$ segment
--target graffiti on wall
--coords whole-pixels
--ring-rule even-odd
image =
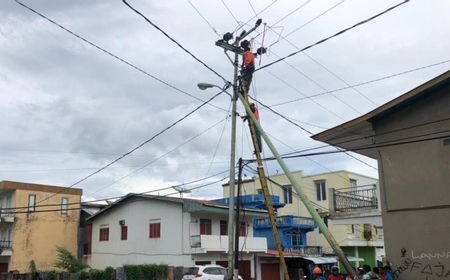
[[[403,261],[398,265],[393,264],[394,269],[393,272],[395,279],[399,279],[401,275],[406,273],[410,276],[412,274],[420,277],[420,279],[427,280],[450,279],[450,265],[448,262],[442,263],[446,260],[450,259],[450,251],[434,252],[417,252],[411,251],[411,256],[406,257],[403,251],[402,253]]]

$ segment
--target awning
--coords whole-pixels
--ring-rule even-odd
[[[301,258],[309,260],[317,264],[324,264],[333,263],[337,263],[337,257],[303,257]],[[348,256],[350,257],[347,257],[350,262],[363,261],[365,260],[362,258],[354,257]]]
[[[335,257],[301,257],[304,259],[309,260],[315,263],[316,264],[322,264],[333,263],[337,263],[337,261]]]

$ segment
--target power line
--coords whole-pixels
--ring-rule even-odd
[[[367,81],[336,89],[327,91],[320,93],[308,96],[303,98],[299,98],[270,105],[270,107],[274,107],[283,105],[299,101],[316,97],[336,92],[341,91],[355,87],[357,87],[388,79],[407,74],[421,70],[437,66],[448,63],[450,62],[450,59],[446,60],[445,60],[435,63],[426,65],[400,72],[385,76]]]
[[[271,107],[264,104],[257,100],[254,101],[258,103],[262,106],[266,108],[273,113],[284,119],[295,126],[306,132],[311,135],[315,134],[314,133],[300,125],[292,121],[280,113],[271,108]],[[377,168],[366,162],[358,158],[351,154],[347,151],[343,151],[346,155],[375,170],[379,170]],[[337,150],[341,150],[339,148],[335,147]]]
[[[351,147],[344,149],[330,151],[326,151],[313,153],[294,155],[288,156],[282,155],[281,157],[285,159],[305,157],[312,156],[324,155],[340,153],[351,151],[353,152],[378,148],[395,146],[416,143],[436,140],[450,137],[449,134],[434,137],[412,140],[408,140],[411,139],[438,134],[447,133],[445,132],[450,132],[450,130],[441,131],[420,135],[393,140],[388,141],[370,145],[362,146]],[[277,160],[273,157],[262,159],[265,160]],[[398,141],[400,140],[407,140],[405,141]]]
[[[390,130],[376,134],[371,134],[371,135],[354,138],[347,140],[334,143],[334,145],[339,145],[360,140],[370,139],[374,137],[375,136],[380,136],[387,135],[393,133],[409,130],[411,129],[438,123],[448,121],[450,121],[450,117],[446,118],[444,118],[436,120],[425,122],[403,127]],[[283,156],[300,153],[303,152],[320,149],[331,146],[331,145],[327,144],[326,145],[318,146],[319,147],[314,147],[291,153],[283,154]]]
[[[228,122],[225,122],[223,126],[217,143],[212,157],[207,171],[206,174],[209,174],[211,168],[216,156],[221,142],[224,134],[227,123]],[[230,102],[229,108],[226,116],[226,120],[229,118],[230,110],[231,112],[231,107],[232,103]]]
[[[308,96],[306,95],[296,87],[292,85],[280,77],[274,74],[270,71],[267,69],[265,69],[265,72],[269,73],[270,75],[278,80],[301,95],[305,98],[309,99],[310,101],[323,109],[329,113],[333,115],[342,120],[344,120],[345,119],[333,111],[329,109],[323,105],[312,98],[308,98]]]
[[[69,211],[86,209],[83,207],[75,207],[77,208],[60,209],[62,208],[54,209],[50,209],[30,211],[13,211],[7,213],[9,214],[24,214],[37,213],[54,212]],[[229,177],[224,177],[224,178],[208,183],[198,186],[187,189],[188,191],[198,189],[212,185],[218,183]],[[170,189],[173,187],[169,187],[155,190],[139,193],[137,195],[147,194],[153,192]],[[29,209],[29,206],[25,206],[23,207],[18,207],[2,208],[5,210],[25,209]],[[178,194],[180,192],[176,192],[163,195],[151,195],[157,197],[166,197],[172,195]],[[56,206],[61,207],[61,204],[49,204],[47,205],[36,205],[33,207],[52,206]],[[73,203],[69,203],[66,205],[76,204],[80,204],[84,202],[75,202]],[[122,196],[114,197],[118,199],[128,196],[126,195]],[[115,205],[120,204],[124,202],[120,202],[112,204]],[[104,201],[105,199],[100,200],[96,200],[93,202],[100,201]],[[109,207],[111,205],[105,205],[105,207]]]
[[[304,55],[312,61],[317,64],[324,69],[329,73],[342,82],[348,86],[350,86],[351,85],[334,72],[305,52],[302,52],[303,56]],[[298,72],[303,75],[314,83],[322,89],[326,91],[327,89],[325,88],[314,80],[307,76],[301,71],[297,68],[290,64],[285,61],[283,61]],[[375,105],[379,105],[375,103],[375,102],[360,91],[354,88],[351,89],[353,90],[360,95],[370,102]],[[360,113],[356,108],[348,104],[333,94],[333,96],[341,102],[345,104],[357,112]],[[298,50],[300,50],[300,48],[285,37],[283,37],[283,41],[284,40],[290,44],[290,45]],[[281,37],[281,33],[278,32],[273,29],[270,30]],[[277,54],[272,51],[273,54],[280,58]]]
[[[13,0],[18,4],[37,15],[72,35],[77,38],[97,49],[110,56],[131,67],[136,70],[157,81],[177,91],[193,98],[199,101],[204,102],[204,100],[193,95],[165,81],[153,75],[141,68],[126,60],[98,45],[78,34],[72,31],[60,24],[41,13],[26,5],[17,0]],[[226,110],[217,106],[213,104],[208,104],[211,106],[221,110],[226,112]]]
[[[159,31],[164,34],[167,38],[173,42],[193,58],[204,66],[213,73],[222,79],[224,83],[230,83],[225,78],[201,60],[172,37],[169,35],[157,25],[151,21],[151,20],[136,9],[129,4],[126,0],[122,0],[122,2],[138,15],[139,15],[147,22]]]
[[[192,2],[192,0],[187,0],[188,2],[192,7],[199,15],[207,24],[212,30],[216,35],[220,37],[222,35],[218,33],[218,32],[206,18]]]
[[[149,166],[155,162],[165,157],[171,153],[177,150],[183,146],[191,142],[201,136],[215,127],[228,119],[228,115],[226,118],[217,122],[211,126],[180,144],[179,145],[156,158],[148,162],[136,169],[117,179],[113,181],[113,182],[98,189],[89,195],[92,195],[101,191],[102,190],[111,186],[136,173],[141,171]]]
[[[176,125],[194,113],[218,96],[225,90],[230,86],[226,85],[226,86],[223,90],[219,92],[203,103],[170,125],[143,142],[134,148],[112,161],[99,169],[77,181],[69,186],[63,189],[59,192],[52,195],[48,197],[43,200],[38,202],[39,203],[48,199],[63,191],[73,187],[93,176],[99,173],[127,156],[135,151],[139,149],[156,138]]]
[[[290,32],[286,35],[285,36],[281,36],[281,38],[276,41],[268,46],[268,48],[272,47],[283,39],[284,39],[296,32],[300,30],[311,23],[337,7],[342,4],[345,0],[341,0],[341,1],[329,8],[315,17],[303,24],[299,27]],[[273,26],[268,28],[274,28],[273,25],[278,23],[278,22],[271,25]]]
[[[335,37],[342,35],[342,34],[359,26],[369,22],[380,16],[385,14],[390,11],[410,1],[411,0],[406,0],[389,8],[385,10],[384,11],[364,20],[359,22],[332,35],[316,42],[290,54],[284,57],[267,64],[255,70],[255,72],[273,65],[286,59],[306,50],[323,43]]]
[[[100,202],[119,199],[124,197],[127,195],[121,195],[123,196],[118,196],[99,199],[86,201],[76,202],[67,203],[66,205],[76,205],[85,203],[89,203]],[[224,170],[224,171],[217,173],[213,175],[185,183],[175,186],[180,186],[187,185],[200,182],[214,177],[221,174],[228,172],[228,170]],[[145,194],[149,194],[154,192],[158,192],[166,190],[173,189],[173,185],[169,187],[166,187],[148,191],[137,193],[139,195]],[[205,187],[224,180],[225,179],[220,179],[209,183],[194,187],[191,189],[186,190],[191,190],[200,188]],[[2,209],[7,212],[11,210],[22,209],[28,209],[30,206],[20,206],[16,207],[7,207]],[[56,203],[58,204],[52,203],[54,204],[45,204],[35,205],[36,208],[41,207],[49,207],[56,206],[60,207],[62,203]],[[157,195],[163,197],[165,196],[172,195],[179,192],[175,192],[175,193],[164,195],[163,196]],[[61,211],[59,208],[55,211]],[[85,209],[83,208],[76,208],[79,209]],[[18,213],[16,212],[10,212],[13,213]],[[108,206],[107,204],[103,206]]]

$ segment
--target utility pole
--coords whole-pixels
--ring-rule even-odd
[[[232,63],[234,68],[233,83],[232,112],[231,139],[230,171],[229,190],[229,209],[227,233],[228,233],[228,275],[237,280],[238,278],[238,271],[233,270],[234,264],[234,229],[233,225],[235,204],[234,200],[235,190],[235,163],[236,165],[235,156],[236,134],[236,128],[237,102],[239,94],[238,89],[238,78],[239,56],[242,52],[239,46],[240,41],[256,29],[261,24],[262,20],[258,19],[254,27],[247,31],[243,31],[235,40],[232,45],[227,42],[232,39],[233,35],[230,33],[226,33],[221,40],[216,41],[215,45],[223,48],[226,55]],[[232,51],[234,54],[234,61],[229,57],[227,51]]]
[[[295,179],[284,161],[274,146],[270,139],[264,131],[259,123],[256,119],[251,110],[248,102],[245,97],[238,93],[238,96],[243,104],[245,108],[250,120],[256,128],[261,134],[261,135],[274,156],[280,165],[288,179],[292,185],[310,214],[316,223],[333,250],[336,254],[338,258],[342,263],[347,271],[351,274],[352,278],[356,280],[360,280],[359,276],[357,275],[344,253],[335,239],[329,230],[307,196],[302,187]]]
[[[239,158],[238,165],[238,179],[237,196],[236,205],[235,234],[235,238],[234,259],[234,267],[233,274],[237,274],[238,276],[239,260],[239,247],[240,225],[241,224],[240,217],[240,197],[242,181],[242,176],[243,162],[242,158]]]

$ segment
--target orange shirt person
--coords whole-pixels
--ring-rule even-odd
[[[244,50],[242,67],[241,68],[242,75],[241,76],[243,84],[243,89],[245,94],[247,94],[250,88],[250,85],[252,81],[253,72],[255,71],[255,58],[253,53],[251,52],[250,47],[250,42],[246,40],[245,40],[241,42],[241,46]]]

